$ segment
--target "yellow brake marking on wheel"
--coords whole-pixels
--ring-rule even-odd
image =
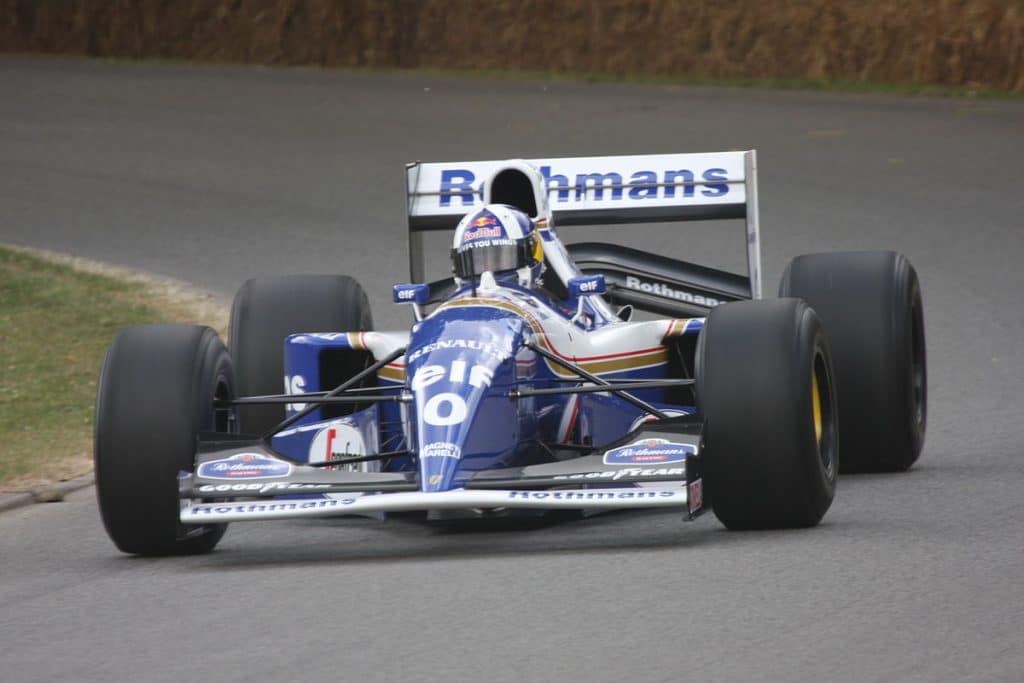
[[[822,438],[822,416],[819,387],[816,373],[812,373],[812,405],[814,425],[817,443],[820,445]]]

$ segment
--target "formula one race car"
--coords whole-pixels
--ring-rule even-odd
[[[832,502],[842,453],[842,470],[898,471],[910,467],[921,450],[926,420],[926,371],[922,304],[917,275],[906,258],[890,251],[801,255],[785,270],[777,299],[762,299],[755,152],[416,164],[407,167],[412,283],[394,286],[394,301],[410,305],[415,320],[408,331],[374,332],[366,295],[354,279],[334,274],[260,278],[245,282],[233,302],[229,351],[209,327],[162,325],[129,327],[118,333],[106,356],[97,396],[95,455],[98,501],[107,532],[121,551],[148,556],[211,551],[231,521],[406,512],[434,520],[653,507],[676,508],[689,520],[709,509],[730,529],[807,527],[818,523]],[[554,227],[560,225],[742,218],[749,272],[739,275],[618,246],[591,243],[563,246]],[[423,232],[454,229],[451,278],[424,283]],[[633,321],[635,308],[660,316]]]

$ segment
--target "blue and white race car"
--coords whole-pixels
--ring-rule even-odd
[[[105,527],[119,550],[144,556],[212,551],[229,522],[415,511],[428,520],[632,508],[675,508],[691,520],[709,508],[730,529],[805,527],[817,524],[832,503],[842,454],[842,470],[903,471],[917,459],[924,438],[927,400],[923,312],[917,275],[906,258],[890,251],[811,254],[795,258],[783,276],[778,298],[762,299],[755,152],[411,164],[407,167],[411,284],[394,285],[394,302],[412,307],[409,330],[375,331],[365,292],[353,278],[335,274],[250,279],[233,301],[229,350],[209,327],[181,325],[136,326],[120,330],[107,353],[98,388],[95,435],[97,496]],[[748,273],[735,274],[607,243],[563,245],[555,226],[737,218],[746,232]],[[452,229],[452,277],[424,283],[424,232]]]

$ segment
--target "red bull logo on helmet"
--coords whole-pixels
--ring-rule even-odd
[[[498,225],[493,227],[483,227],[475,228],[465,231],[463,235],[463,242],[468,242],[483,239],[501,238],[505,236],[503,229]]]
[[[485,212],[471,221],[462,235],[462,244],[479,240],[508,238],[502,225],[496,216],[489,212]]]

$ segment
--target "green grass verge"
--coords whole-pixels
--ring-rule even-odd
[[[92,417],[97,378],[105,351],[116,331],[123,325],[167,320],[167,315],[146,299],[146,287],[136,282],[124,282],[105,276],[87,273],[25,253],[0,247],[0,396],[0,489],[20,488],[15,484],[82,474],[91,465]]]

